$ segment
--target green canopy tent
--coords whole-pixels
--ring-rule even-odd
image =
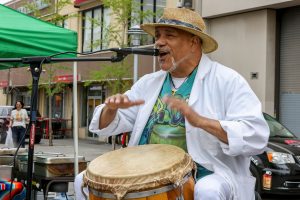
[[[77,34],[76,32],[59,27],[52,24],[35,18],[24,14],[5,6],[0,4],[0,58],[18,58],[32,56],[49,56],[58,53],[63,52],[70,51],[77,52]],[[22,63],[0,63],[0,69],[6,69],[10,67],[16,67],[23,66]],[[65,54],[60,57],[75,57],[75,55]]]
[[[14,59],[15,58],[32,57],[36,56],[45,57],[64,52],[77,52],[77,33],[73,31],[62,28],[49,23],[24,14],[0,4],[0,60],[0,70],[16,67],[29,66],[19,62],[2,62],[10,58]],[[78,173],[78,139],[77,110],[77,101],[74,101],[74,122],[75,126],[73,126],[74,130],[74,134],[75,162],[74,161],[75,169],[75,173]],[[30,199],[32,182],[31,184],[32,176],[32,164],[34,143],[30,139],[28,161],[28,173],[29,174],[27,178],[28,187],[27,198]],[[40,73],[36,74],[35,70],[31,70],[33,77],[33,85],[37,85]],[[77,100],[77,79],[74,78],[73,85],[74,90],[73,95]],[[71,58],[76,57],[76,54],[63,54],[58,57]],[[37,90],[37,86],[34,86],[32,92],[32,99],[36,98]],[[74,61],[74,71],[73,76],[77,78],[77,63]],[[36,111],[36,99],[31,106],[34,112]],[[34,66],[40,66],[36,62]],[[35,122],[33,119],[33,126]]]

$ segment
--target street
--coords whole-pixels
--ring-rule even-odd
[[[80,156],[84,156],[87,161],[91,161],[99,156],[104,153],[112,150],[112,145],[106,143],[102,141],[90,140],[79,140],[78,153]],[[43,138],[40,144],[35,144],[35,152],[50,152],[61,153],[69,155],[74,155],[74,144],[73,139],[53,139],[53,146],[49,146],[48,140]],[[300,199],[299,197],[293,196],[267,195],[269,196],[263,196],[262,200],[283,200],[294,199],[292,200]],[[74,183],[70,182],[68,192],[68,199],[74,199],[74,193],[73,184]],[[59,194],[53,193],[49,193],[49,199],[59,199],[54,197]],[[38,192],[37,197],[38,200],[42,200],[43,196],[42,192]],[[0,148],[3,147],[3,144],[0,144]],[[121,148],[118,145],[117,148]],[[27,142],[26,145],[27,147]]]

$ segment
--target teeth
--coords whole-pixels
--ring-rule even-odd
[[[165,55],[169,53],[167,52],[160,52],[160,55],[164,56]]]

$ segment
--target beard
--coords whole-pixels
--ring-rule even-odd
[[[166,61],[163,62],[159,61],[159,65],[161,70],[166,71],[170,73],[175,71],[181,63],[182,63],[191,57],[194,54],[191,52],[189,53],[177,61],[175,61],[175,57],[174,59],[173,55],[169,55],[171,56],[170,60],[171,58],[171,62],[170,66],[166,67],[168,68],[166,69],[165,70],[163,66]]]

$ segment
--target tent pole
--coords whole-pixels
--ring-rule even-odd
[[[30,126],[29,124],[30,130],[29,146],[28,155],[28,159],[27,176],[26,197],[26,199],[30,200],[31,198],[32,181],[33,177],[33,161],[34,151],[35,133],[37,117],[37,107],[38,89],[38,85],[40,76],[42,69],[42,67],[41,62],[32,62],[34,63],[30,63],[30,68],[32,76],[32,90],[31,97]]]
[[[79,171],[78,160],[78,112],[77,93],[77,62],[74,62],[73,65],[73,129],[74,147],[74,176],[76,176],[77,175]]]

